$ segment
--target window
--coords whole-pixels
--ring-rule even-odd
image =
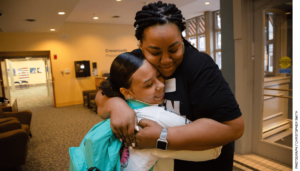
[[[273,69],[274,62],[273,64],[274,52],[274,38],[275,40],[274,31],[274,14],[269,12],[267,12],[265,16],[265,51],[264,66],[265,76],[269,76],[273,75],[274,67]]]
[[[181,34],[185,36],[186,40],[190,42],[195,48],[202,52],[208,53],[214,59],[220,70],[222,66],[221,41],[221,18],[220,11],[210,12],[212,11],[207,11],[203,15],[192,18],[187,20],[186,30],[185,34]],[[210,19],[204,17],[206,17],[213,17]],[[206,23],[206,21],[208,22],[210,23]]]
[[[216,63],[219,67],[220,70],[222,66],[221,60],[222,62],[221,49],[221,18],[220,11],[216,11],[215,13],[214,11],[214,45],[215,61]]]
[[[205,19],[204,15],[202,16],[197,17],[187,20],[187,33],[186,38],[194,47],[200,51],[205,52],[206,52],[205,37]]]
[[[185,30],[182,32],[182,35],[185,39],[186,35],[186,31]]]

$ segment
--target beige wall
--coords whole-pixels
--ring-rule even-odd
[[[105,49],[127,49],[127,51],[131,51],[136,48],[137,41],[134,35],[134,28],[130,25],[89,24],[77,23],[65,23],[57,33],[0,33],[0,51],[40,51],[49,50],[51,53],[51,57],[55,89],[56,103],[57,106],[63,106],[83,103],[82,98],[82,91],[85,90],[95,89],[95,80],[93,76],[84,78],[75,78],[74,67],[74,61],[87,60],[91,62],[97,62],[97,66],[99,75],[102,74],[102,70],[109,70],[114,57],[105,57],[108,54],[115,56],[119,53],[106,53]],[[70,69],[70,74],[61,74],[61,71],[66,69]],[[57,60],[53,59],[53,54],[57,54]]]
[[[28,83],[31,84],[39,84],[46,83],[45,65],[44,61],[42,60],[39,60],[35,61],[10,61],[12,62],[12,66],[16,71],[16,76],[14,76],[14,81],[19,81],[19,79],[18,68],[22,68],[27,67],[28,69],[29,76]],[[36,68],[36,72],[35,74],[31,74],[30,72],[30,68]],[[41,68],[42,69],[42,73],[39,73],[37,72],[37,68]],[[8,78],[9,86],[11,86],[11,80],[12,79]],[[7,61],[7,69],[9,68],[9,64]]]

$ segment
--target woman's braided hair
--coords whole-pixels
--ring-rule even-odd
[[[143,33],[146,28],[153,25],[160,24],[173,23],[177,25],[180,32],[180,33],[186,29],[186,23],[185,19],[182,15],[180,10],[177,8],[175,4],[169,4],[163,3],[160,1],[156,2],[158,3],[151,3],[148,5],[143,6],[142,10],[136,13],[134,26],[136,29],[135,35],[138,40],[142,41],[143,37]],[[186,46],[190,46],[190,47],[194,48],[191,44],[182,37]]]

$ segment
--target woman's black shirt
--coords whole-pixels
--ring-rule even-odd
[[[168,110],[186,117],[192,121],[202,118],[210,118],[220,122],[230,121],[241,116],[241,112],[235,98],[217,65],[210,56],[206,54],[185,46],[185,52],[182,63],[178,67],[173,75],[165,80],[175,80],[176,84],[176,90],[170,90],[173,92],[166,92],[164,105],[167,111]],[[194,170],[213,171],[232,171],[234,150],[234,141],[222,147],[221,155],[217,159],[201,162],[192,162],[179,160],[175,160],[174,171],[182,171],[186,170],[190,171]],[[133,51],[141,53],[143,52],[139,49]],[[165,87],[168,86],[166,83]]]

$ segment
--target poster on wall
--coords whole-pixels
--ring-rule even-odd
[[[41,68],[37,68],[37,71],[38,73],[42,73],[43,72]]]
[[[18,68],[17,73],[20,74],[22,72],[22,68]]]
[[[27,68],[23,67],[25,68],[21,68],[21,71],[19,71],[19,80],[28,80],[29,78],[28,68],[26,67]]]
[[[36,68],[30,68],[30,74],[36,74]]]
[[[8,78],[10,76],[9,72],[10,70],[11,69],[7,69]],[[17,70],[13,69],[14,76],[16,76],[16,71]]]

